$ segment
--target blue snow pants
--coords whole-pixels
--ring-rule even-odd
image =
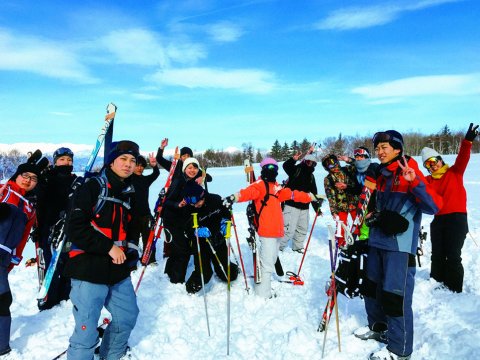
[[[112,320],[105,330],[100,349],[100,356],[108,360],[118,360],[126,353],[128,339],[135,325],[139,311],[137,304],[136,297],[130,277],[129,277],[113,285],[95,284],[90,282],[72,279],[70,298],[72,302],[75,325],[74,333],[70,338],[70,343],[67,354],[68,360],[90,360],[94,358],[94,351],[99,341],[97,328],[103,305],[112,314]]]
[[[400,356],[407,356],[411,354],[413,350],[413,321],[412,298],[414,287],[414,279],[416,270],[415,265],[415,257],[409,253],[384,250],[373,247],[370,247],[368,255],[367,266],[367,277],[375,285],[375,298],[365,296],[365,306],[367,313],[369,327],[372,328],[375,323],[383,323],[387,324],[387,349]]]

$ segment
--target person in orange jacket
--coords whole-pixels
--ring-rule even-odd
[[[239,202],[254,201],[256,210],[259,215],[258,228],[258,232],[260,243],[260,267],[262,275],[262,279],[261,283],[255,285],[255,292],[257,295],[268,299],[272,297],[271,286],[271,275],[275,270],[274,266],[278,255],[280,243],[284,235],[284,224],[281,203],[288,200],[293,200],[296,202],[308,203],[319,200],[316,195],[286,188],[276,182],[276,178],[278,174],[278,163],[272,158],[267,157],[260,162],[261,170],[261,177],[255,182],[242,190],[223,199],[224,205],[230,208],[234,202]],[[267,193],[267,186],[269,195],[266,203],[262,205]]]

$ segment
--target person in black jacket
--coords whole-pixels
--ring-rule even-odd
[[[309,213],[309,204],[297,202],[293,200],[286,201],[283,211],[285,235],[280,243],[280,250],[283,251],[288,244],[289,240],[292,240],[292,250],[300,253],[304,253],[304,243],[306,235],[308,231]],[[293,190],[297,190],[309,193],[317,194],[317,188],[315,179],[313,174],[317,161],[316,157],[311,154],[307,154],[299,164],[296,163],[303,153],[298,152],[285,162],[284,161],[283,168],[289,177],[286,186]],[[312,206],[317,213],[318,210],[318,202],[311,202]]]
[[[189,260],[192,254],[191,241],[185,234],[185,230],[190,219],[186,208],[187,204],[184,198],[183,193],[185,186],[190,182],[196,182],[197,175],[200,171],[200,166],[198,160],[192,157],[188,157],[182,164],[181,173],[174,177],[166,196],[163,206],[162,215],[165,231],[165,233],[170,234],[170,243],[171,253],[167,260],[165,268],[165,272],[169,277],[171,283],[184,283]]]
[[[141,234],[142,238],[143,248],[145,250],[150,231],[150,227],[149,224],[152,218],[148,200],[149,198],[149,188],[154,181],[158,178],[160,172],[157,166],[157,162],[152,152],[149,157],[150,164],[153,170],[151,174],[146,176],[142,175],[147,165],[146,159],[142,156],[137,157],[137,164],[131,178],[131,182],[135,190],[135,208],[132,214],[132,219],[129,225],[127,238],[137,244]],[[155,254],[155,248],[153,248],[150,258],[149,264],[156,263]]]
[[[231,216],[230,212],[223,204],[222,198],[218,195],[209,193],[199,185],[194,182],[189,182],[184,189],[184,198],[188,205],[187,209],[190,219],[185,230],[193,247],[197,249],[195,244],[197,240],[196,235],[197,233],[199,240],[204,280],[205,285],[209,282],[213,274],[212,269],[212,265],[218,277],[225,282],[227,281],[227,273],[228,257],[225,236],[226,226],[226,222]],[[185,284],[187,292],[192,294],[198,292],[202,289],[200,266],[198,251],[194,251],[194,259],[195,269]],[[230,280],[235,281],[238,275],[238,264],[230,263]],[[193,213],[197,213],[198,227],[196,233],[193,227]]]
[[[72,210],[67,223],[67,235],[72,244],[65,270],[65,275],[71,277],[72,287],[70,297],[73,304],[73,311],[75,326],[67,354],[69,360],[93,359],[95,348],[98,342],[97,326],[103,306],[112,314],[112,320],[105,330],[100,349],[100,357],[111,359],[119,359],[126,353],[128,338],[135,325],[139,310],[130,276],[130,269],[138,260],[138,251],[129,251],[126,235],[131,206],[133,201],[133,189],[129,178],[133,173],[139,153],[138,144],[125,140],[112,143],[112,148],[106,160],[104,169],[99,178],[91,178],[78,188],[74,194]],[[105,188],[107,192],[106,196],[102,195]],[[106,181],[106,186],[101,185]]]

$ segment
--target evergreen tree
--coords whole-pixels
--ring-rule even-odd
[[[282,155],[281,160],[284,161],[291,157],[291,150],[286,141],[282,147],[281,152]]]
[[[279,139],[275,140],[274,144],[271,149],[270,154],[271,157],[278,161],[280,158],[281,160],[282,152],[282,148],[278,140]]]
[[[262,160],[262,155],[260,151],[260,149],[257,149],[255,160],[255,162],[260,163]]]
[[[310,148],[311,145],[309,141],[308,141],[305,137],[300,145],[300,150],[302,153],[306,153]]]

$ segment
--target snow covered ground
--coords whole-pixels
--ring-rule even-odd
[[[278,297],[266,301],[246,292],[242,274],[231,286],[231,321],[230,356],[227,356],[227,286],[213,277],[207,288],[207,299],[211,333],[208,337],[202,293],[192,296],[187,294],[183,285],[172,285],[163,273],[164,261],[160,258],[158,267],[148,267],[138,294],[140,313],[137,324],[129,341],[132,359],[321,359],[324,336],[317,329],[326,301],[324,287],[329,275],[329,260],[327,240],[327,224],[334,224],[325,203],[323,209],[325,215],[317,221],[302,270],[305,286],[298,286],[276,281],[271,282]],[[437,288],[438,284],[429,278],[430,262],[430,241],[425,242],[425,254],[422,258],[422,267],[417,268],[416,285],[413,301],[415,328],[413,359],[475,359],[480,353],[480,261],[479,257],[480,233],[480,154],[473,155],[465,175],[465,185],[467,189],[470,232],[463,248],[463,262],[465,269],[464,293],[456,294]],[[11,341],[12,352],[6,359],[50,359],[66,349],[74,324],[70,302],[65,302],[53,309],[39,313],[36,306],[37,278],[35,268],[25,268],[23,264],[14,269],[9,277],[14,299],[11,309],[13,318]],[[333,316],[327,334],[324,359],[365,359],[381,346],[373,341],[363,342],[351,335],[355,329],[367,324],[362,299],[349,300],[339,296],[339,312],[341,339],[341,353],[339,353],[335,324]],[[242,167],[208,169],[214,180],[208,185],[211,192],[228,195],[246,185]],[[234,214],[247,274],[252,275],[251,255],[245,239],[247,224],[244,204],[234,204]],[[296,272],[302,256],[288,249],[280,254],[284,269]],[[161,177],[151,188],[151,204],[153,204],[167,174],[162,170]],[[324,173],[320,165],[316,171],[317,183],[322,190]],[[430,216],[423,216],[424,231],[429,232]],[[28,243],[25,258],[33,256],[33,243]],[[447,163],[452,164],[456,156],[445,156]],[[139,275],[139,270],[131,276],[136,285]],[[249,287],[253,287],[253,278],[248,278]],[[280,174],[278,179],[285,179],[285,174]]]

